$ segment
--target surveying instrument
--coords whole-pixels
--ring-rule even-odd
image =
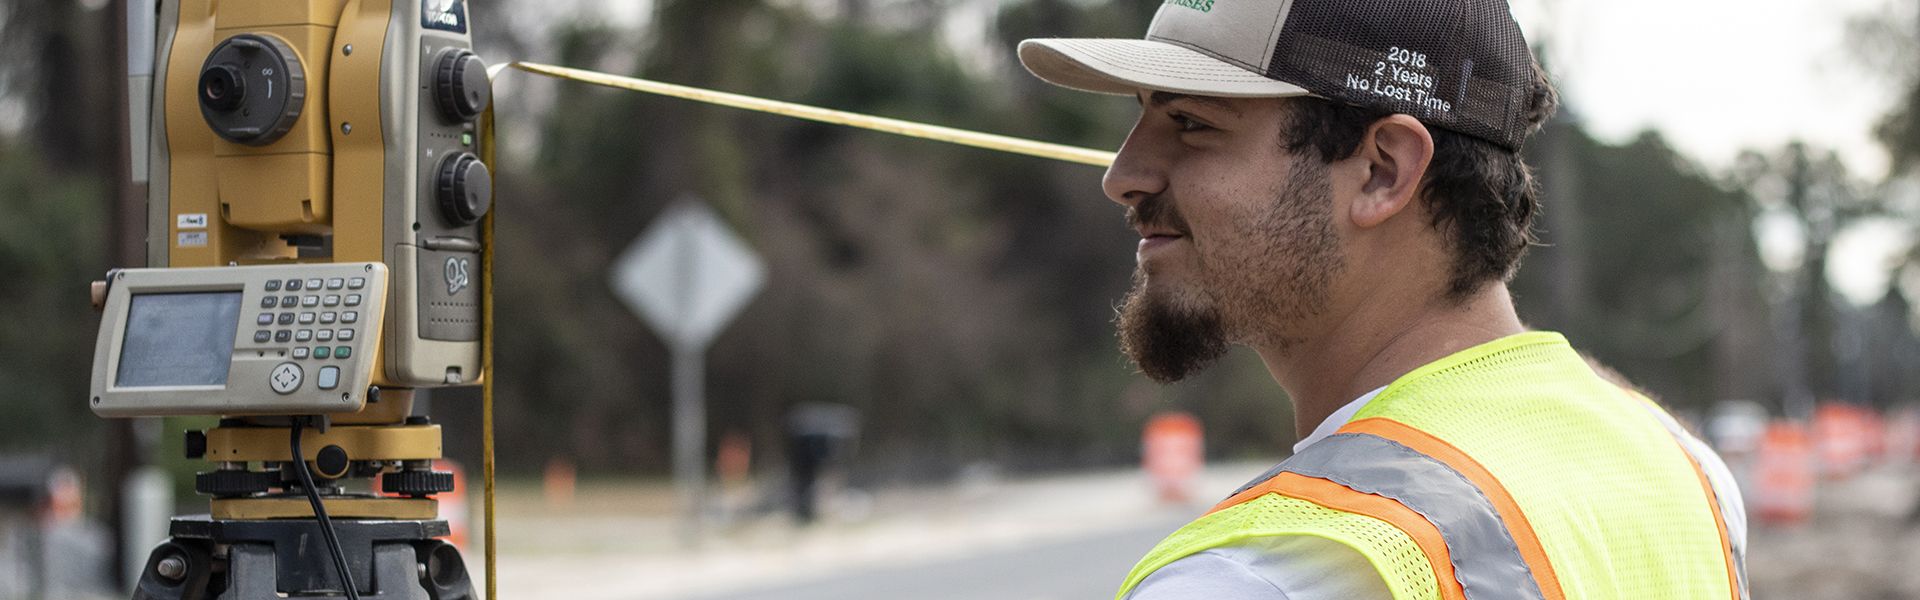
[[[93,290],[102,312],[88,403],[101,417],[220,416],[217,427],[186,433],[187,456],[212,463],[194,482],[197,492],[211,497],[209,514],[172,519],[169,539],[150,552],[133,598],[243,600],[324,597],[455,600],[475,595],[459,551],[440,538],[450,533],[433,496],[453,489],[453,476],[432,466],[442,454],[440,427],[412,412],[415,389],[475,384],[483,375],[483,260],[490,251],[483,221],[493,200],[484,127],[492,96],[485,63],[473,53],[466,0],[164,0],[128,22],[153,26],[152,92],[144,131],[148,188],[147,268],[113,270]]]

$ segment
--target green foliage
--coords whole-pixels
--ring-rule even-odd
[[[100,240],[107,227],[102,187],[98,182],[49,170],[32,150],[0,139],[0,216],[0,283],[0,356],[0,385],[9,412],[0,426],[0,450],[33,448],[95,428],[96,422],[85,403],[97,316],[88,305],[86,284],[103,276],[106,265]]]

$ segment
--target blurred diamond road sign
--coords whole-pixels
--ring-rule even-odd
[[[702,351],[764,283],[764,265],[751,249],[744,245],[704,201],[688,196],[668,206],[616,262],[613,268],[613,289],[675,350]]]

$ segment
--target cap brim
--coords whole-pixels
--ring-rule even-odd
[[[1308,91],[1296,85],[1272,79],[1241,66],[1177,44],[1141,39],[1079,39],[1048,38],[1024,40],[1018,47],[1018,58],[1027,69],[1042,80],[1068,88],[1106,94],[1133,95],[1142,89],[1199,95],[1231,97],[1283,97],[1309,95]]]

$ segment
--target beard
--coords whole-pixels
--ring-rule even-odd
[[[1199,256],[1198,269],[1185,290],[1152,285],[1144,267],[1136,266],[1132,286],[1115,318],[1121,348],[1142,374],[1160,383],[1174,383],[1209,367],[1227,352],[1231,343],[1250,344],[1282,352],[1300,343],[1299,325],[1326,310],[1332,279],[1344,266],[1332,220],[1331,192],[1326,165],[1301,157],[1289,170],[1287,182],[1272,194],[1272,200],[1250,214],[1227,220],[1234,226],[1206,241],[1194,239],[1170,193],[1145,199],[1128,212],[1129,221],[1167,224],[1182,232]]]

